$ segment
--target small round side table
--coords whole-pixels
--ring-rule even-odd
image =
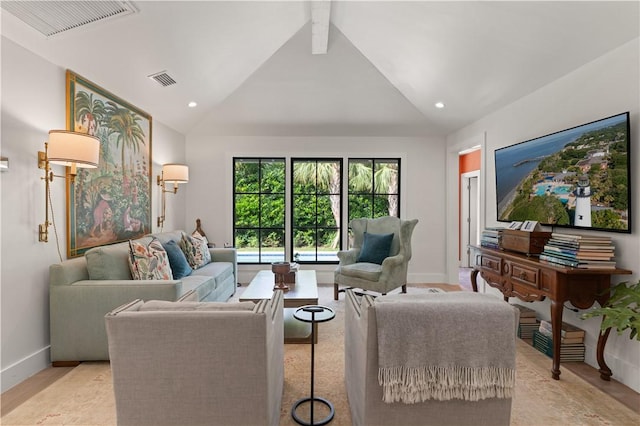
[[[333,310],[327,307],[318,305],[309,305],[298,308],[293,315],[298,320],[312,324],[311,347],[311,369],[310,392],[310,396],[300,399],[293,404],[292,411],[292,417],[298,424],[306,426],[319,426],[327,424],[333,419],[335,412],[333,405],[326,399],[314,396],[314,371],[315,343],[316,339],[315,332],[316,328],[314,324],[329,321],[335,318],[335,314]],[[314,402],[318,402],[323,404],[329,408],[330,411],[326,418],[314,423]],[[300,419],[296,412],[297,408],[305,402],[310,402],[310,415],[309,422]]]

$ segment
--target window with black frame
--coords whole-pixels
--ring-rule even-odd
[[[302,263],[336,263],[338,259],[336,254],[341,248],[341,227],[340,220],[342,216],[342,159],[329,159],[295,158],[292,162],[292,242],[293,260]]]
[[[348,212],[349,220],[356,218],[374,218],[384,216],[400,216],[400,159],[355,158],[348,160]]]
[[[285,187],[286,183],[285,174],[286,164],[284,158],[234,158],[234,190],[233,201],[234,223],[234,244],[237,249],[238,263],[268,263],[285,260]]]

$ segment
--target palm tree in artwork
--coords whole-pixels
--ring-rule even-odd
[[[142,118],[130,110],[125,108],[121,108],[112,101],[108,101],[106,109],[108,116],[108,124],[110,135],[116,135],[116,146],[120,148],[121,152],[121,158],[124,192],[127,193],[129,182],[126,172],[126,157],[125,153],[129,150],[137,154],[145,143],[145,134],[139,122]]]
[[[75,122],[80,124],[80,128],[75,130],[85,131],[87,133],[91,135],[95,135],[97,130],[98,125],[106,114],[105,106],[102,100],[92,98],[94,94],[90,94],[84,91],[77,91],[75,98]]]

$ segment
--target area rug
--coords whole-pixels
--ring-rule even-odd
[[[513,402],[511,426],[563,425],[636,425],[639,417],[633,411],[564,368],[559,382],[550,378],[551,360],[522,341],[517,341],[517,363],[516,394]],[[81,364],[59,380],[1,418],[1,425],[80,425],[85,426],[116,425],[115,406],[109,364],[105,362],[89,362]],[[315,352],[315,394],[332,402],[335,408],[335,416],[330,426],[352,425],[344,382],[344,295],[340,295],[340,301],[333,301],[333,285],[319,285],[319,303],[333,309],[336,313],[336,319],[319,325],[319,339]],[[309,395],[310,347],[303,344],[295,345],[287,344],[285,348],[285,382],[280,425],[296,425],[291,416],[291,408],[295,401]],[[408,295],[434,291],[427,288],[409,287]],[[324,412],[316,411],[315,420],[324,416]]]

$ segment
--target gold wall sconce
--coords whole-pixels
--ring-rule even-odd
[[[1,156],[0,157],[0,172],[3,172],[8,171],[9,167],[9,161],[7,157]]]
[[[158,217],[157,223],[158,227],[162,228],[165,220],[166,202],[165,193],[177,193],[179,183],[187,183],[189,180],[189,169],[187,165],[181,164],[164,164],[162,167],[162,174],[157,176],[157,185],[162,187],[161,208],[161,216]],[[166,188],[167,183],[173,183],[173,190],[167,190]]]
[[[84,168],[97,168],[99,161],[100,141],[96,137],[86,134],[62,130],[51,130],[49,133],[49,139],[45,144],[45,151],[38,151],[38,167],[44,170],[44,177],[40,178],[45,181],[45,222],[39,225],[38,229],[40,242],[48,242],[48,227],[52,224],[49,220],[50,194],[50,182],[52,182],[54,177],[60,177],[65,178],[66,176],[55,175],[51,169],[51,164],[63,165],[71,168],[68,174],[72,183],[74,179],[77,167]]]

